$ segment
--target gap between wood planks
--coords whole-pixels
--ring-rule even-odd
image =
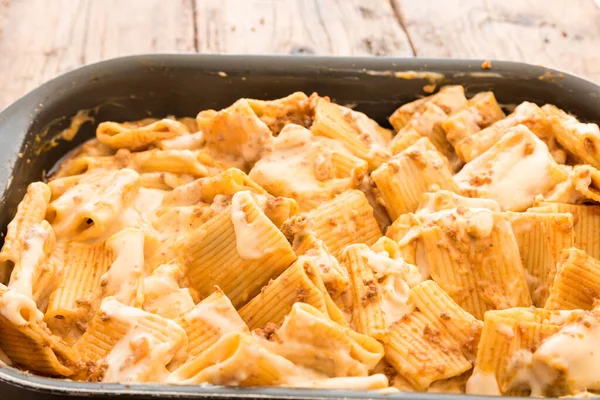
[[[390,0],[390,4],[396,16],[397,20],[403,31],[406,35],[412,51],[413,56],[417,57],[417,52],[413,42],[412,41],[409,33],[406,27],[405,17],[402,13],[402,10],[399,4],[395,0]]]

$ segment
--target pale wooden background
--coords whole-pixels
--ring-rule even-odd
[[[0,0],[0,109],[46,80],[81,65],[121,55],[160,52],[350,55],[485,58],[525,61],[566,70],[600,82],[600,8],[596,0]]]

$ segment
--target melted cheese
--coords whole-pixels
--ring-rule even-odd
[[[25,326],[34,321],[38,322],[42,321],[44,317],[43,313],[39,311],[34,301],[30,297],[11,289],[6,288],[6,286],[0,284],[0,291],[4,291],[0,296],[0,314],[9,321],[16,326]]]
[[[468,380],[466,386],[466,394],[478,395],[495,396],[499,396],[501,395],[496,377],[495,377],[494,373],[484,372],[481,371],[476,367],[472,375]]]
[[[421,274],[416,266],[407,263],[402,260],[395,260],[389,257],[387,252],[376,253],[371,250],[366,250],[362,252],[362,256],[366,258],[369,266],[378,282],[382,297],[381,305],[386,325],[388,327],[400,319],[405,315],[410,313],[414,308],[414,304],[409,304],[409,292],[412,287],[418,284],[422,281]]]
[[[390,153],[387,149],[388,142],[379,132],[380,128],[377,123],[364,114],[345,107],[340,107],[342,111],[342,115],[348,120],[351,121],[354,126],[359,132],[359,138],[369,145],[369,152],[368,157],[373,158],[377,156],[382,156],[386,158],[390,158]]]
[[[202,132],[198,132],[191,134],[187,134],[181,135],[171,139],[162,140],[159,144],[159,148],[166,150],[194,150],[199,149],[203,146],[205,142],[204,135]]]
[[[163,198],[169,192],[161,189],[145,188],[140,188],[131,202],[123,211],[112,228],[108,229],[103,238],[108,238],[112,235],[117,233],[122,230],[128,228],[134,228],[139,229],[147,234],[160,235],[153,225],[158,210],[162,203]]]
[[[575,204],[580,204],[588,202],[600,202],[600,172],[596,169],[588,165],[579,165],[570,169],[569,176],[567,180],[557,185],[545,198],[542,195],[542,201]]]
[[[318,193],[328,186],[348,189],[357,185],[352,176],[338,176],[332,158],[337,153],[350,154],[339,142],[325,137],[315,137],[309,130],[297,125],[287,125],[273,141],[273,150],[262,157],[254,166],[249,175],[254,180],[276,195],[296,198],[303,193]]]
[[[566,178],[566,174],[559,169],[549,152],[547,146],[525,127],[520,125],[509,132],[489,150],[467,164],[454,178],[460,189],[467,193],[477,195],[471,197],[487,197],[496,200],[504,210],[522,211],[531,206],[536,195],[540,193],[545,194],[558,183]]]
[[[254,202],[252,195],[250,191],[243,191],[235,194],[232,199],[231,220],[235,230],[237,250],[241,258],[249,260],[262,258],[267,252],[264,248],[260,235],[256,234],[258,220],[249,224],[244,208],[249,202]]]
[[[139,174],[131,169],[123,169],[116,171],[102,171],[96,172],[68,189],[48,206],[48,213],[54,216],[51,221],[56,234],[65,238],[78,237],[85,240],[90,239],[96,239],[106,233],[107,229],[115,229],[115,222],[123,217],[123,212],[137,191],[139,184]]]
[[[108,318],[113,318],[130,325],[129,331],[115,345],[104,360],[107,366],[103,379],[104,382],[130,382],[163,381],[169,373],[166,367],[176,356],[179,351],[186,346],[185,331],[172,320],[164,319],[167,329],[178,334],[180,340],[176,341],[170,338],[161,341],[157,336],[151,334],[145,329],[140,328],[138,321],[147,317],[149,314],[137,308],[124,306],[113,297],[107,297],[101,304],[100,311]]]
[[[204,321],[205,324],[215,329],[221,334],[229,332],[248,332],[248,328],[246,325],[240,318],[236,319],[228,318],[226,315],[231,313],[232,306],[227,299],[227,302],[217,301],[204,301],[199,303],[182,317],[187,321]]]
[[[139,296],[144,272],[144,236],[142,232],[136,229],[129,228],[121,231],[110,238],[107,242],[107,247],[112,250],[116,257],[106,274],[102,276],[101,282],[105,289],[105,293],[109,296],[114,295],[117,300],[128,305],[135,301],[135,304],[140,304]]]
[[[175,318],[194,307],[194,302],[191,296],[189,289],[180,287],[179,282],[184,276],[182,268],[175,264],[165,264],[160,266],[153,272],[151,276],[146,277],[143,282],[144,300],[143,309],[150,312],[156,313],[162,316],[170,318]]]
[[[481,238],[490,236],[494,227],[494,212],[486,208],[465,208],[459,207],[457,208],[443,210],[433,213],[421,213],[417,212],[417,216],[423,227],[434,226],[438,226],[445,229],[451,228],[457,229],[461,235],[467,234],[472,236]]]
[[[462,196],[446,190],[441,190],[431,193],[425,193],[422,197],[416,215],[425,215],[448,209],[454,209],[459,207],[466,208],[488,209],[492,211],[499,212],[501,211],[499,204],[495,200],[483,198],[471,198]]]
[[[539,348],[533,355],[533,361],[534,379],[530,379],[532,387],[541,387],[549,385],[559,378],[566,380],[570,386],[568,391],[575,393],[590,390],[600,390],[600,371],[596,368],[600,363],[600,350],[597,345],[600,341],[600,315],[597,310],[583,314],[576,322],[566,325],[556,334],[544,341]]]
[[[26,232],[23,247],[23,251],[19,260],[18,265],[13,272],[9,286],[12,289],[30,298],[33,298],[33,285],[38,275],[41,271],[37,268],[44,263],[46,259],[46,253],[44,248],[47,240],[50,238],[54,239],[54,234],[51,227],[45,222],[45,225],[39,224]]]

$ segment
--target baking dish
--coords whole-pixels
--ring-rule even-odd
[[[299,90],[308,93],[315,91],[328,96],[340,104],[351,105],[383,124],[396,107],[445,84],[464,84],[469,94],[484,90],[492,90],[500,102],[509,105],[526,100],[541,103],[552,103],[588,121],[600,122],[600,87],[579,78],[546,68],[516,63],[492,61],[492,69],[482,70],[483,60],[444,60],[373,58],[275,57],[176,55],[149,55],[115,59],[88,66],[63,75],[33,91],[0,113],[0,156],[3,161],[0,171],[0,182],[6,189],[0,203],[0,225],[5,230],[29,182],[41,179],[65,153],[93,135],[97,123],[106,120],[122,121],[164,115],[192,116],[202,109],[226,107],[241,97],[268,99],[278,98]],[[29,375],[10,367],[2,367],[0,371],[0,399],[41,399],[107,397],[130,398],[339,398],[373,398],[390,396],[370,392],[273,388],[230,388],[211,386],[186,386],[95,384],[52,379]],[[93,117],[95,122],[83,124],[71,141],[62,140],[68,127],[78,128],[70,122],[81,109]],[[404,393],[392,397],[435,398],[436,394]],[[443,395],[449,399],[457,396]]]

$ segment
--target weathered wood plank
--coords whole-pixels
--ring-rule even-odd
[[[232,0],[196,0],[197,39],[199,52],[222,53],[353,55],[385,55],[412,56],[411,48],[406,36],[398,23],[390,2],[386,0],[250,0],[243,1]]]
[[[158,0],[2,0],[0,4],[0,109],[20,96],[52,77],[83,64],[121,55],[152,52],[194,51],[194,24],[191,0],[162,1]]]
[[[84,47],[84,62],[88,63],[108,58],[133,54],[165,52],[195,52],[194,35],[193,0],[91,0],[87,0],[87,17],[89,22]]]
[[[1,73],[0,108],[36,86],[40,83],[56,75],[81,63],[82,36],[84,19],[84,3],[79,1],[59,0],[51,4],[44,0],[28,0],[26,1],[5,1],[0,4],[0,69]]]
[[[493,58],[527,62],[561,69],[579,74],[596,81],[600,81],[600,10],[594,0],[505,0],[501,1],[485,0],[430,0],[426,2],[419,0],[392,0],[403,15],[406,29],[419,57]]]

